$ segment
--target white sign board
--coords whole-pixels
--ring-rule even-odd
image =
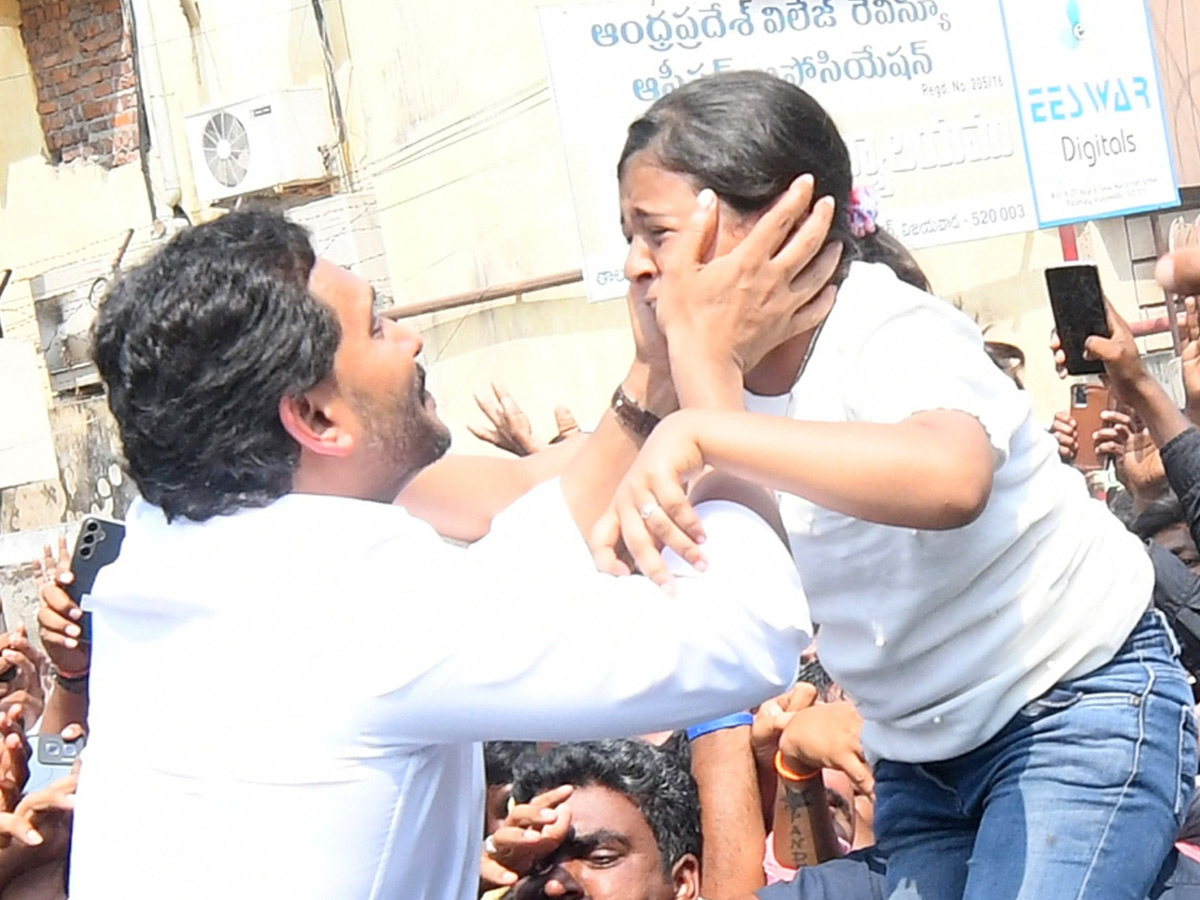
[[[44,382],[38,367],[36,350],[31,344],[11,339],[0,339],[0,420],[4,423],[0,431],[0,489],[41,481],[56,480],[59,476],[46,401]]]
[[[763,69],[801,86],[832,112],[850,151],[856,184],[873,187],[880,198],[880,224],[912,249],[1034,230],[1039,227],[1001,8],[995,0],[718,0],[686,3],[681,0],[622,2],[544,7],[540,16],[583,247],[585,285],[592,301],[624,295],[624,243],[619,226],[619,205],[615,169],[628,126],[659,97],[690,80],[727,69]],[[1060,0],[1028,0],[1057,6]]]
[[[1153,40],[1143,0],[1001,0],[1035,199],[1043,227],[1176,205],[1180,203],[1167,133]]]

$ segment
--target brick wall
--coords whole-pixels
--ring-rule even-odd
[[[138,98],[130,35],[119,0],[20,0],[22,37],[37,86],[38,106],[48,149],[54,162],[69,162],[82,157],[112,168],[139,159]]]

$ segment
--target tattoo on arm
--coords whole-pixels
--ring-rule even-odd
[[[793,867],[800,868],[811,864],[810,852],[812,848],[813,836],[811,823],[804,813],[811,805],[805,785],[795,786],[785,784],[785,801],[790,814],[789,844],[791,851]]]

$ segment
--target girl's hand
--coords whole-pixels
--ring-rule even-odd
[[[670,347],[673,362],[680,353],[733,363],[743,372],[754,367],[765,354],[794,336],[814,328],[829,313],[835,294],[830,282],[840,263],[843,246],[839,243],[825,245],[836,210],[832,198],[823,198],[813,205],[813,178],[802,175],[757,221],[743,241],[728,253],[712,259],[718,228],[718,201],[712,190],[701,190],[696,211],[687,227],[664,253],[655,303],[656,319]]]
[[[661,547],[668,546],[695,567],[702,569],[705,563],[699,546],[704,540],[703,527],[687,496],[685,485],[688,480],[701,472],[704,463],[694,428],[696,414],[685,410],[670,415],[659,424],[647,440],[615,493],[612,503],[593,530],[591,544],[598,568],[612,574],[630,574],[630,568],[618,557],[618,546],[622,541],[637,569],[660,585],[669,586],[673,579],[662,557]]]

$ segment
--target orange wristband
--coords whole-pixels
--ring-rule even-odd
[[[805,774],[801,774],[794,771],[787,766],[784,761],[782,751],[780,750],[776,753],[774,762],[776,771],[780,777],[788,781],[798,783],[806,782],[815,778],[821,773],[821,769],[815,769]]]

